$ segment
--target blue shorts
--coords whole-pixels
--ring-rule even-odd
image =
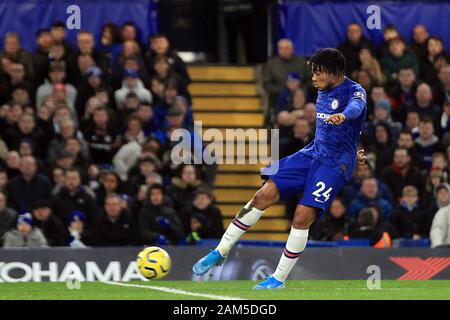
[[[292,197],[298,197],[303,193],[299,201],[300,204],[317,208],[321,210],[327,210],[338,193],[346,182],[344,176],[337,167],[333,168],[322,164],[317,160],[299,151],[291,155],[282,159],[277,162],[266,167],[261,170],[261,175],[263,179],[271,179],[276,185],[282,201]],[[278,167],[278,170],[274,170]]]

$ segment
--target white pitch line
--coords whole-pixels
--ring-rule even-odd
[[[123,283],[111,281],[101,281],[106,284],[130,287],[142,288],[170,293],[178,294],[183,295],[188,295],[197,297],[201,297],[210,299],[219,300],[244,300],[244,299],[236,297],[232,297],[219,295],[215,295],[198,293],[188,291],[172,288],[147,285],[139,285]]]

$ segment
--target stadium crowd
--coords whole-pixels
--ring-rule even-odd
[[[36,36],[36,49],[32,54],[21,48],[19,36],[13,32],[5,33],[0,58],[0,237],[3,247],[75,246],[114,246],[118,245],[195,243],[202,238],[219,238],[223,232],[222,219],[211,192],[215,171],[214,166],[175,165],[170,157],[174,144],[170,138],[173,131],[180,128],[193,131],[193,116],[188,86],[190,79],[185,65],[164,35],[153,35],[147,45],[138,39],[136,26],[130,21],[120,26],[113,23],[105,23],[98,40],[91,32],[79,31],[76,47],[66,40],[64,23],[56,22],[48,29],[39,30]],[[447,183],[450,161],[450,65],[441,38],[429,35],[425,27],[417,25],[413,31],[414,44],[407,44],[393,25],[384,29],[385,42],[377,49],[364,37],[358,24],[349,24],[347,31],[347,40],[338,47],[348,60],[348,76],[360,83],[367,91],[368,113],[360,144],[367,154],[368,161],[358,166],[353,179],[333,203],[328,213],[312,227],[311,239],[327,241],[341,239],[370,238],[372,244],[397,238],[421,239],[430,237],[433,246],[450,243],[450,187]],[[278,42],[278,54],[265,65],[262,82],[269,96],[273,125],[280,128],[280,156],[292,154],[314,139],[316,93],[312,87],[306,57],[295,56],[291,40],[283,39]],[[295,203],[287,205],[289,213]]]
[[[223,231],[221,213],[214,203],[210,188],[214,179],[214,169],[209,166],[178,165],[172,162],[171,152],[175,143],[170,140],[171,133],[180,128],[192,131],[193,125],[191,98],[187,89],[190,80],[185,64],[171,47],[167,37],[160,34],[152,35],[146,47],[138,37],[138,30],[131,21],[119,26],[111,22],[104,25],[99,40],[89,31],[78,31],[76,47],[67,41],[64,22],[56,22],[48,29],[39,30],[36,35],[36,50],[32,53],[22,49],[19,35],[13,32],[5,33],[0,58],[0,236],[4,247],[76,246],[117,246],[121,245],[194,243],[203,238],[219,238]]]
[[[450,155],[450,65],[441,37],[429,35],[425,26],[417,24],[412,31],[413,42],[408,44],[393,24],[383,30],[384,42],[376,48],[364,35],[359,24],[352,23],[347,26],[346,40],[337,47],[347,59],[347,76],[361,84],[367,93],[367,119],[361,134],[360,148],[364,149],[367,155],[367,163],[358,165],[351,182],[346,185],[323,218],[312,226],[312,238],[316,240],[331,240],[369,238],[372,245],[389,246],[395,238],[423,239],[430,238],[432,246],[450,245],[450,187],[449,183]],[[311,73],[307,65],[307,57],[295,56],[292,42],[286,38],[278,41],[278,55],[269,61],[263,71],[263,85],[269,95],[270,110],[269,115],[273,120],[274,125],[280,128],[280,146],[281,156],[286,156],[305,146],[314,139],[315,125],[315,93],[311,85]],[[293,208],[297,203],[294,199],[288,206],[288,212],[294,212]]]

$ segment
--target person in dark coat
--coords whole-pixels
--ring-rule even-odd
[[[163,185],[155,184],[149,188],[147,196],[147,201],[138,213],[138,218],[139,232],[142,243],[147,245],[152,244],[174,244],[183,239],[185,234],[184,232],[182,223],[175,211],[168,203],[168,199],[163,197],[165,193]]]
[[[87,244],[94,246],[129,246],[137,244],[137,233],[136,222],[128,210],[123,208],[122,199],[118,194],[110,194],[106,196],[103,212],[98,219],[95,220],[89,233]]]
[[[346,70],[347,75],[349,76],[356,70],[360,69],[361,63],[359,57],[359,53],[362,47],[366,47],[372,49],[372,46],[370,42],[363,34],[360,25],[356,23],[350,23],[347,27],[347,38],[344,42],[339,45],[338,50],[342,52],[347,61]]]
[[[328,213],[319,221],[318,221],[312,229],[312,239],[320,241],[333,241],[346,239],[350,230],[350,227],[354,221],[347,215],[346,206],[341,198],[337,198],[333,200]]]
[[[400,204],[394,212],[391,218],[391,222],[394,228],[397,230],[399,238],[406,238],[419,239],[423,237],[427,237],[429,235],[424,234],[425,218],[425,211],[420,207],[419,203],[418,190],[413,186],[408,185],[403,188]]]
[[[6,186],[6,191],[8,195],[8,202],[13,209],[20,211],[30,211],[39,199],[49,199],[51,196],[51,191],[52,189],[51,184],[48,178],[41,174],[37,173],[37,167],[35,158],[31,156],[23,156],[20,160],[20,170],[21,174],[11,179]]]
[[[34,205],[32,215],[33,213],[34,226],[39,228],[43,233],[46,239],[49,246],[65,246],[67,242],[68,235],[64,225],[60,219],[54,216],[51,207],[49,200],[41,200]]]
[[[212,238],[220,238],[224,231],[222,218],[220,210],[213,202],[213,195],[209,190],[201,186],[195,193],[195,198],[192,204],[185,212],[183,216],[188,222],[188,242],[193,243],[201,239]]]
[[[420,192],[422,194],[424,183],[421,175],[419,170],[411,165],[411,157],[409,153],[408,149],[402,148],[396,148],[392,165],[385,168],[382,172],[382,179],[392,192],[396,201],[398,201],[402,195],[403,190],[405,186],[411,185],[417,188]]]
[[[99,210],[92,195],[86,191],[85,187],[81,185],[81,173],[76,169],[70,169],[65,171],[65,185],[52,199],[52,205],[54,214],[61,219],[63,223],[68,224],[68,218],[72,211],[81,211],[85,213],[87,217],[87,223],[88,227],[98,216]]]

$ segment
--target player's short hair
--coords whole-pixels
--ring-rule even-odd
[[[342,53],[338,50],[333,48],[325,48],[319,50],[310,58],[309,63],[312,69],[312,72],[324,72],[328,74],[332,74],[338,76],[345,76],[346,60]]]

